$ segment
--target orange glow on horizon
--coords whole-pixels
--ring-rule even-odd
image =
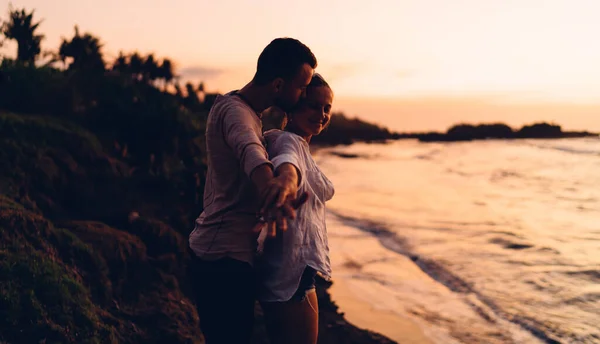
[[[492,99],[486,111],[479,111],[482,121],[494,111],[494,101],[521,103],[600,103],[600,45],[596,44],[600,23],[596,17],[600,10],[600,2],[593,0],[459,0],[455,1],[431,0],[322,1],[312,0],[291,3],[272,0],[214,2],[190,0],[170,1],[158,0],[98,1],[88,0],[63,0],[57,3],[44,0],[11,0],[15,8],[35,9],[36,17],[44,20],[39,31],[47,36],[42,49],[57,49],[62,37],[71,37],[75,23],[84,31],[101,37],[107,59],[114,59],[120,50],[127,52],[136,50],[174,59],[183,80],[204,81],[208,91],[225,92],[242,86],[253,74],[257,57],[264,46],[275,37],[288,36],[297,38],[309,45],[319,60],[318,71],[329,80],[338,98],[369,98],[360,105],[350,105],[357,102],[341,101],[339,108],[366,116],[367,104],[377,104],[376,98],[404,100],[428,98],[443,99],[451,97],[472,100],[460,102],[466,113],[473,113],[468,107],[480,108],[474,98]],[[599,114],[582,105],[573,105],[575,117]],[[531,117],[539,109],[514,105]],[[15,45],[7,43],[1,52],[12,53]],[[0,5],[0,18],[5,18],[8,8]],[[556,114],[562,122],[569,121],[568,111],[564,116]],[[595,129],[600,131],[600,120],[596,120]],[[574,122],[579,123],[595,122],[590,119]]]

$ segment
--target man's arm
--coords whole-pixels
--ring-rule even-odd
[[[227,109],[223,119],[223,136],[227,144],[234,152],[244,173],[251,179],[254,170],[259,167],[273,169],[272,164],[268,158],[267,152],[262,143],[260,127],[257,123],[256,115],[238,106],[232,106]]]
[[[298,190],[299,180],[299,174],[297,168],[290,163],[285,163],[278,166],[274,176],[272,168],[268,165],[262,165],[254,169],[251,175],[251,179],[259,191],[261,197],[260,208],[260,213],[265,213],[267,209],[274,207],[279,208],[283,206],[286,200],[294,201]]]
[[[272,170],[267,165],[256,168],[252,175],[252,179],[256,186],[264,190],[261,196],[261,207],[260,214],[263,220],[255,226],[254,231],[257,232],[261,231],[266,222],[267,234],[270,237],[275,237],[278,231],[287,231],[287,218],[294,219],[296,215],[295,209],[302,205],[307,200],[308,195],[304,194],[297,198],[298,187],[299,183],[299,174],[297,168],[290,163],[283,163],[277,167],[276,176],[273,176]]]
[[[260,127],[256,125],[255,115],[235,106],[228,110],[226,115],[223,119],[223,134],[226,141],[236,154],[242,168],[258,189],[260,210],[263,214],[276,205],[281,208],[285,201],[293,202],[296,198],[299,177],[295,167],[288,164],[281,164],[276,171],[277,177],[273,171],[273,166],[264,147],[260,138]],[[289,217],[294,217],[295,213],[292,207],[286,205],[284,214]],[[278,227],[285,226],[285,218],[278,222]]]

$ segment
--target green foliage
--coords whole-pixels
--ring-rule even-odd
[[[159,62],[151,53],[144,58],[137,52],[126,56],[122,51],[119,55],[112,64],[112,71],[117,73],[122,76],[130,78],[136,81],[141,81],[153,84],[157,80],[162,81],[163,91],[165,91],[167,86],[171,83],[175,76],[173,63],[170,59],[166,58]]]
[[[69,230],[61,230],[65,233],[72,233],[89,247],[93,247],[97,255],[89,257],[79,254],[69,253],[72,251],[67,249],[63,259],[74,262],[83,268],[80,270],[85,272],[89,287],[97,302],[106,305],[109,296],[123,302],[124,295],[130,295],[139,290],[139,278],[144,267],[147,263],[146,248],[143,242],[135,235],[110,227],[103,223],[91,221],[69,221],[61,225]]]
[[[72,61],[67,68],[71,69],[93,71],[103,71],[105,66],[101,50],[102,46],[98,38],[88,33],[81,35],[77,26],[75,26],[75,36],[68,41],[64,38],[59,49],[59,56],[64,63],[69,57]]]
[[[16,198],[30,209],[36,209],[40,206],[47,205],[46,210],[52,208],[50,203],[55,202],[65,191],[55,196],[57,185],[68,185],[69,174],[77,172],[77,162],[85,164],[95,163],[102,150],[100,143],[93,135],[74,123],[49,116],[28,116],[9,113],[0,113],[0,125],[2,132],[0,139],[0,193]]]
[[[170,59],[163,59],[163,60],[159,68],[159,70],[158,77],[163,79],[165,83],[165,86],[171,82],[175,76],[174,72],[174,68],[173,64]]]
[[[14,254],[5,256],[0,263],[0,279],[3,286],[0,290],[0,326],[3,337],[10,342],[38,342],[44,338],[52,342],[79,342],[102,343],[104,336],[110,337],[109,332],[101,328],[98,324],[98,318],[93,312],[94,307],[86,293],[86,289],[68,273],[65,268],[47,259],[42,255],[33,251],[25,260]]]
[[[127,343],[150,342],[197,343],[201,339],[193,306],[179,290],[183,276],[185,250],[178,244],[165,249],[180,255],[160,254],[152,262],[147,258],[145,245],[137,236],[110,227],[102,223],[86,221],[70,221],[64,223],[65,228],[58,227],[41,215],[26,210],[8,197],[0,196],[0,342],[24,343],[45,341],[49,343]],[[176,243],[182,238],[165,224],[153,221],[138,223],[136,231],[159,234],[154,243],[149,242],[157,247],[159,240],[166,242],[174,238]]]
[[[2,81],[0,85],[0,108],[7,109],[15,112],[24,113],[33,113],[38,112],[54,114],[63,113],[69,110],[69,100],[70,94],[67,89],[69,80],[62,72],[50,67],[43,67],[37,68],[31,65],[25,65],[16,61],[5,59],[0,63],[0,77]]]
[[[12,199],[4,195],[0,195],[0,208],[4,209],[17,210],[25,210],[24,206],[20,204]]]
[[[112,330],[100,322],[96,307],[92,302],[89,292],[76,268],[67,264],[57,256],[57,252],[68,250],[78,259],[84,256],[91,257],[94,253],[72,234],[62,230],[57,230],[50,222],[31,212],[2,207],[0,212],[0,340],[11,342],[38,342],[45,339],[49,342],[68,342],[95,343],[114,342]]]
[[[41,22],[34,23],[33,17],[34,11],[28,12],[24,9],[18,10],[9,7],[9,20],[3,24],[0,31],[4,34],[7,39],[14,40],[16,41],[18,46],[17,51],[17,61],[29,65],[33,65],[37,57],[41,52],[41,42],[44,38],[44,35],[35,34],[37,29],[38,29]]]

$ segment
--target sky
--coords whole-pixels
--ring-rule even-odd
[[[12,0],[13,7],[36,9],[36,16],[43,20],[40,31],[46,35],[43,48],[56,50],[62,37],[71,37],[76,23],[82,31],[100,36],[108,59],[117,57],[119,51],[149,53],[173,59],[183,80],[204,81],[208,91],[224,92],[243,86],[253,75],[258,55],[273,38],[286,36],[299,39],[310,47],[319,61],[318,71],[331,83],[336,96],[334,107],[350,115],[373,120],[397,130],[439,130],[459,121],[479,122],[502,121],[518,125],[540,120],[552,120],[570,129],[592,129],[600,131],[600,30],[600,1],[594,0],[323,0],[314,1],[248,0],[201,1],[197,0]],[[4,7],[6,16],[8,1],[0,0],[0,12]]]

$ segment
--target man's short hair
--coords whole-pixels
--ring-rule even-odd
[[[317,66],[317,62],[316,58],[309,48],[298,40],[291,38],[277,38],[267,45],[258,58],[257,69],[254,77],[253,82],[259,85],[263,85],[277,78],[281,78],[285,80],[290,80],[295,76],[304,64],[309,64],[314,70]]]

